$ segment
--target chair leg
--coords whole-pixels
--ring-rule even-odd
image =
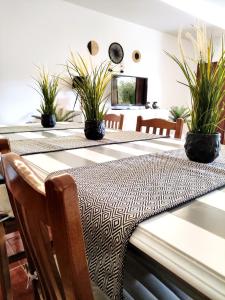
[[[7,300],[13,300],[11,286],[10,282],[10,278],[9,267],[8,258],[6,250],[5,239],[5,232],[4,228],[3,223],[0,222],[0,299]]]

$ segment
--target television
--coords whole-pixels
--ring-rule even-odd
[[[131,109],[136,107],[137,108],[141,106],[145,106],[147,99],[148,82],[148,78],[122,75],[115,75],[112,77],[111,86],[111,108],[114,109]]]

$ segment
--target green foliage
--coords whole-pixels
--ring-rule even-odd
[[[119,104],[120,102],[122,103],[135,104],[135,83],[129,82],[127,82],[121,81],[118,88],[118,92]]]
[[[61,109],[57,109],[56,112],[55,117],[56,115],[56,121],[59,122],[69,122],[73,121],[73,118],[78,115],[75,111],[71,110],[67,111],[64,111],[63,108],[59,108]]]
[[[110,66],[110,62],[104,62],[97,66],[93,67],[92,65],[89,71],[88,65],[80,55],[75,56],[71,53],[71,58],[69,59],[66,67],[71,80],[73,82],[72,87],[80,96],[81,109],[84,115],[85,120],[90,121],[102,121],[106,112],[105,105],[109,95],[105,95],[105,91],[111,79],[111,74],[109,71]]]
[[[55,102],[58,91],[58,84],[59,80],[58,76],[53,76],[49,75],[47,71],[44,70],[44,68],[39,68],[39,78],[35,80],[36,86],[35,90],[39,93],[42,99],[42,101],[38,110],[41,114],[55,114],[56,110],[56,102]]]
[[[184,119],[185,124],[188,120],[191,114],[191,113],[188,107],[180,106],[181,107],[177,106],[172,106],[170,109],[170,114],[169,118],[173,121],[176,122],[177,119],[180,118]]]
[[[225,59],[222,41],[222,51],[221,56],[217,63],[213,63],[213,44],[211,39],[206,43],[201,43],[207,45],[207,49],[202,50],[196,63],[196,72],[192,71],[192,70],[184,56],[180,59],[173,55],[166,53],[180,68],[184,75],[188,83],[182,83],[190,89],[192,101],[191,108],[191,120],[188,124],[190,132],[197,133],[211,134],[215,133],[218,126],[223,119],[223,113],[224,105],[222,105],[223,99],[225,96]]]
[[[66,111],[62,108],[56,108],[55,112],[56,122],[72,122],[74,117],[78,115],[75,111],[72,110]],[[41,118],[41,116],[34,115],[31,117],[33,117],[40,120]]]

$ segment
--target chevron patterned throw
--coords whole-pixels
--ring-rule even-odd
[[[45,153],[59,151],[74,149],[83,148],[87,148],[95,146],[115,144],[128,142],[132,141],[149,140],[160,138],[163,136],[158,135],[138,132],[126,131],[117,131],[107,132],[105,136],[102,140],[88,140],[84,135],[84,133],[75,132],[73,136],[62,136],[46,138],[25,139],[18,139],[14,140],[12,135],[8,136],[10,142],[11,150],[16,153],[21,155],[25,155],[39,153]],[[166,136],[163,137],[166,138]]]
[[[0,134],[16,133],[27,132],[36,132],[43,131],[58,130],[69,129],[80,128],[84,128],[84,123],[72,122],[57,122],[56,126],[51,128],[45,128],[39,123],[32,123],[25,125],[5,126],[0,126]]]

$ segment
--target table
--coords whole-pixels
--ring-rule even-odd
[[[179,277],[189,285],[203,294],[197,299],[205,299],[204,295],[211,299],[225,299],[225,228],[224,224],[225,216],[225,187],[171,211],[163,213],[141,223],[134,232],[130,240],[130,244],[156,261],[161,265]],[[132,142],[119,144],[99,146],[83,149],[78,149],[42,154],[28,155],[24,157],[40,176],[44,179],[51,172],[62,170],[73,167],[87,166],[131,156],[183,148],[183,141],[168,138],[156,139],[158,140]],[[32,138],[43,136],[48,137],[48,132],[40,133],[32,133]],[[73,133],[76,129],[64,131],[67,136]],[[58,134],[62,135],[62,131],[59,133],[51,131],[50,135],[54,134]]]

